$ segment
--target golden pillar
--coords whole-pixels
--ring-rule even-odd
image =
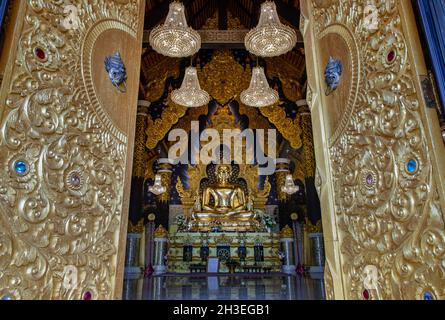
[[[162,180],[162,184],[165,188],[166,186],[166,191],[158,196],[159,201],[164,202],[164,203],[169,202],[170,193],[171,189],[172,165],[170,160],[167,158],[161,158],[158,160],[159,168],[157,174],[161,175]]]
[[[148,110],[150,103],[149,101],[139,100],[138,105],[136,123],[135,139],[134,154],[134,159],[132,175],[133,177],[144,178],[147,164],[148,160],[148,155],[147,150],[145,145],[146,141],[146,133],[148,122],[147,123]]]
[[[302,148],[303,146],[302,155],[303,160],[305,177],[315,177],[315,159],[313,139],[313,133],[312,128],[311,115],[307,105],[306,105],[303,110],[300,114],[301,119],[302,135]],[[300,102],[301,105],[303,102]]]
[[[135,141],[133,157],[133,164],[132,173],[130,201],[129,220],[134,224],[138,222],[144,215],[144,180],[145,172],[148,160],[148,154],[145,146],[147,122],[148,108],[150,104],[148,101],[140,100],[138,103],[135,133]]]

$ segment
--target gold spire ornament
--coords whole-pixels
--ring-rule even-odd
[[[185,71],[185,75],[182,84],[180,88],[172,91],[171,96],[172,101],[177,104],[181,106],[188,107],[199,107],[208,104],[210,100],[209,94],[205,91],[201,89],[197,75],[197,71],[195,67],[188,67]]]
[[[251,81],[248,89],[245,90],[241,93],[240,98],[242,103],[248,106],[255,107],[263,107],[270,106],[276,103],[279,99],[278,92],[270,87],[262,67],[257,66],[253,68]]]
[[[177,58],[191,56],[198,52],[201,46],[201,38],[198,32],[189,27],[188,27],[185,15],[185,9],[182,3],[175,1],[170,4],[168,14],[164,24],[156,27],[150,32],[149,41],[150,44],[155,51],[165,56]]]
[[[279,19],[275,3],[272,1],[266,1],[261,6],[261,11],[258,25],[253,29],[248,32],[245,38],[245,45],[247,50],[254,55],[264,57],[272,57],[281,55],[291,50],[296,45],[297,39],[296,32],[290,27],[282,24]]]

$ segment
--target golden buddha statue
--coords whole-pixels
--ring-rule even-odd
[[[256,219],[253,209],[249,202],[251,201],[250,197],[246,197],[244,190],[238,185],[229,182],[232,172],[232,168],[228,165],[222,164],[216,167],[215,173],[216,183],[206,187],[203,191],[202,198],[202,205],[195,204],[192,214],[192,221],[193,229],[197,229],[200,231],[209,231],[217,224],[224,231],[253,231],[258,227],[259,223]]]

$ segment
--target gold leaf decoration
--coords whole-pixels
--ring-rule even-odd
[[[290,142],[292,148],[296,149],[300,149],[302,147],[301,134],[301,129],[298,116],[296,119],[287,118],[286,113],[279,103],[275,104],[275,105],[268,107],[259,108],[262,115],[268,118],[271,123],[275,125],[284,138]]]
[[[82,299],[85,293],[91,294],[93,299],[113,299],[119,285],[116,281],[121,221],[124,179],[126,175],[127,134],[115,125],[100,102],[93,81],[91,57],[97,38],[105,32],[117,32],[134,40],[138,30],[140,1],[134,0],[110,1],[75,1],[82,20],[77,29],[67,30],[60,26],[65,1],[23,1],[17,21],[23,22],[21,29],[16,29],[19,39],[10,76],[3,82],[2,101],[6,102],[1,121],[0,146],[0,297],[7,293],[15,299]],[[79,276],[77,286],[65,286],[67,270],[75,270]],[[24,172],[15,172],[16,161],[23,161]],[[44,58],[36,54],[36,48],[40,48],[45,54]]]
[[[164,109],[164,110],[160,118],[153,121],[151,117],[148,117],[147,134],[147,138],[146,147],[149,149],[154,149],[160,140],[161,141],[164,137],[170,130],[174,124],[178,122],[180,118],[184,116],[187,110],[187,108],[176,104],[172,102],[169,95],[168,102],[168,107]]]
[[[244,69],[241,65],[237,63],[231,52],[227,50],[217,50],[212,59],[202,70],[198,69],[198,76],[200,81],[201,87],[209,93],[211,97],[217,101],[222,106],[226,105],[229,101],[237,96],[245,89],[249,87],[251,72],[249,68]]]

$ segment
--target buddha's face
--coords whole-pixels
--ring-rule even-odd
[[[218,183],[225,184],[228,182],[231,174],[231,169],[229,166],[223,165],[221,165],[217,167],[216,172],[216,178]]]

